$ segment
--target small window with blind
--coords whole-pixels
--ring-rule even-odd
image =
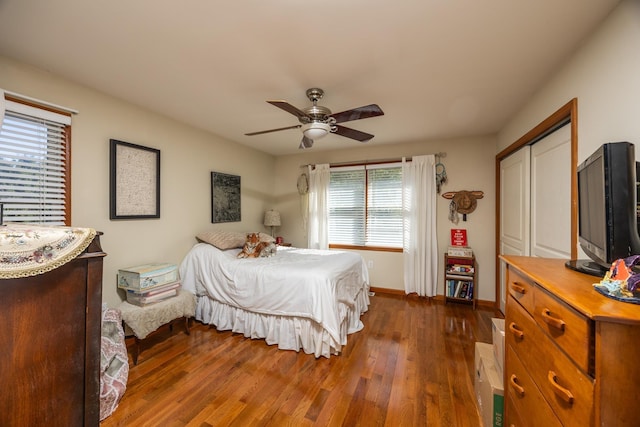
[[[329,247],[360,247],[366,249],[401,249],[403,245],[402,172],[401,165],[397,163],[336,167],[332,167],[330,171],[329,202]]]
[[[66,115],[7,99],[0,129],[0,202],[3,207],[3,222],[16,222],[55,225],[70,225],[70,186],[69,141],[71,117]]]

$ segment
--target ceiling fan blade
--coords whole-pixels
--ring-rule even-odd
[[[338,125],[336,125],[336,129],[334,133],[335,133],[344,137],[350,138],[362,142],[366,142],[373,138],[374,135],[346,127]]]
[[[301,142],[299,146],[299,149],[302,149],[311,148],[314,142],[314,141],[307,137],[303,135]]]
[[[294,115],[300,119],[304,117],[310,118],[305,112],[290,104],[286,101],[282,100],[275,100],[273,101],[266,101],[269,103]]]
[[[246,136],[250,136],[268,133],[274,132],[291,129],[298,128],[302,127],[300,126],[302,125],[293,125],[295,126],[291,126],[273,129],[248,133],[245,133]]]
[[[364,106],[357,108],[329,115],[336,120],[336,123],[339,123],[373,117],[384,115],[383,111],[380,108],[377,104],[369,104],[371,105]]]

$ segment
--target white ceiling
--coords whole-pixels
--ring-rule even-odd
[[[323,88],[326,96],[318,103],[337,112],[377,102],[386,115],[342,124],[375,135],[368,144],[389,144],[492,134],[498,131],[617,4],[619,0],[331,0],[316,2],[300,0],[108,0],[0,0],[0,54],[35,66],[235,141],[275,155],[297,153],[301,135],[297,128],[258,136],[243,136],[248,132],[297,125],[296,117],[264,101],[283,99],[301,109],[311,104],[304,94],[309,87]],[[350,148],[362,144],[335,134],[317,141],[311,150]]]

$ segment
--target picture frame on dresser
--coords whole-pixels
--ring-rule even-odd
[[[110,219],[147,219],[160,218],[160,150],[122,141],[110,139]]]

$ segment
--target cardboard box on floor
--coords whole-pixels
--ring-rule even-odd
[[[500,318],[492,318],[492,333],[493,349],[495,361],[496,368],[500,377],[503,378],[503,372],[505,353],[504,349],[505,347],[505,320]]]
[[[494,362],[494,352],[492,344],[476,342],[475,357],[475,375],[474,386],[477,403],[484,427],[502,427],[504,415],[504,393],[502,377],[499,375]]]

